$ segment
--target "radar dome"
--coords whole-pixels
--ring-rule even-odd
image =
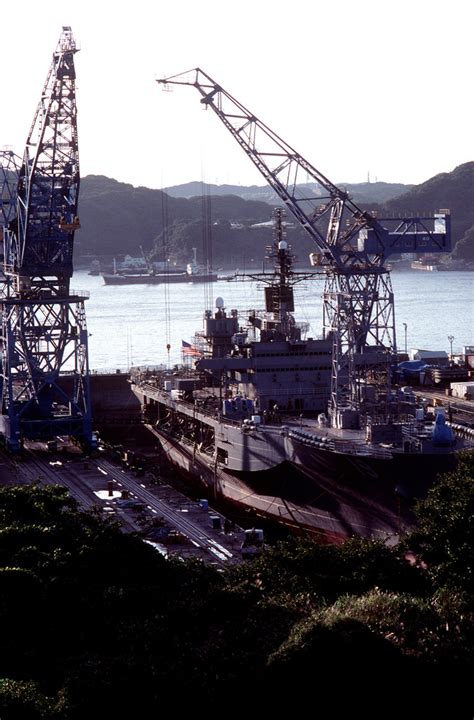
[[[288,245],[287,241],[283,240],[280,240],[278,244],[278,249],[281,250],[286,250],[288,249]]]
[[[215,304],[216,308],[221,309],[225,308],[224,307],[224,301],[222,297],[217,297],[215,301]]]

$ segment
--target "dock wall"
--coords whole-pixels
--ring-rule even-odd
[[[105,373],[93,372],[90,377],[92,412],[94,427],[106,424],[137,423],[141,421],[141,407],[138,399],[131,390],[128,373]],[[72,378],[63,375],[60,384],[69,394],[72,390]]]

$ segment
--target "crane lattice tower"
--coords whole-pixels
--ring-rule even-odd
[[[88,448],[93,444],[88,358],[88,336],[84,303],[88,296],[70,289],[70,282],[73,272],[73,248],[75,231],[79,229],[78,200],[80,182],[74,56],[77,50],[71,27],[63,27],[31,126],[21,162],[15,163],[13,156],[3,152],[0,178],[3,203],[2,215],[4,254],[0,301],[2,311],[1,342],[1,403],[0,432],[9,450],[18,450],[25,439],[51,440],[61,435],[71,436]]]

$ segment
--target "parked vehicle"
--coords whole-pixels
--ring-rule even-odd
[[[245,531],[245,536],[241,548],[241,553],[243,557],[253,557],[261,555],[264,549],[264,534],[262,529],[257,529],[253,528]]]

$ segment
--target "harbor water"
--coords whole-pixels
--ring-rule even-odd
[[[192,342],[195,331],[203,328],[203,311],[219,296],[223,298],[226,309],[238,308],[244,322],[246,311],[263,307],[264,295],[260,284],[255,281],[231,282],[220,280],[211,284],[133,285],[105,286],[101,276],[91,276],[85,271],[75,271],[71,285],[75,290],[89,290],[90,298],[86,303],[89,336],[89,360],[91,370],[125,370],[130,366],[172,365],[181,361],[181,341]],[[453,336],[453,353],[460,353],[465,345],[474,345],[474,274],[469,272],[435,272],[395,271],[391,274],[395,298],[395,313],[398,350],[404,352],[406,339],[407,347],[451,351],[448,336]],[[324,282],[323,278],[295,286],[295,316],[297,321],[308,323],[307,337],[320,337],[322,332],[322,297]]]

